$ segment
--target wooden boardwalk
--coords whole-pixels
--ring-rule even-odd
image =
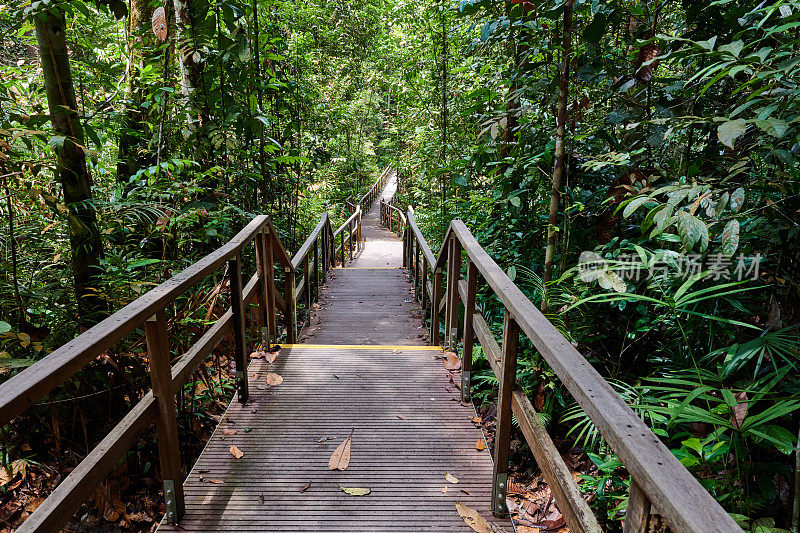
[[[471,531],[455,510],[459,500],[492,521],[490,509],[492,462],[488,447],[480,452],[475,446],[484,436],[471,420],[475,415],[472,405],[459,402],[459,391],[438,356],[442,348],[426,346],[425,333],[402,261],[402,242],[380,226],[376,207],[363,219],[363,247],[350,265],[331,271],[317,311],[301,337],[307,344],[283,345],[274,363],[256,359],[249,367],[251,401],[244,405],[234,400],[185,482],[186,514],[177,527],[162,525],[161,530],[202,531]],[[335,448],[352,433],[352,457],[345,471],[330,471],[327,464]],[[268,386],[265,380],[268,372],[278,373],[285,380],[280,385]],[[341,487],[369,488],[369,495],[349,496]],[[230,453],[234,445],[245,455],[236,460]],[[388,198],[395,191],[392,179],[383,194]],[[446,472],[456,477],[458,484],[446,481]]]

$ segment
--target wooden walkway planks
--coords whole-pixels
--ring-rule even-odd
[[[336,268],[331,271],[321,294],[318,309],[314,312],[309,325],[303,332],[301,341],[318,344],[340,344],[427,345],[427,334],[420,318],[420,306],[414,299],[413,289],[406,270],[402,268],[403,240],[380,225],[380,210],[377,204],[362,219],[363,245],[352,262],[343,268]],[[380,197],[387,199],[392,197],[396,189],[396,178],[391,176]]]
[[[161,526],[163,531],[322,531],[326,532],[391,531],[472,531],[456,513],[455,503],[461,501],[495,523],[490,511],[492,461],[488,448],[479,452],[474,445],[484,437],[471,420],[475,413],[471,405],[459,403],[459,393],[437,356],[442,348],[426,346],[425,332],[406,272],[402,267],[402,241],[380,225],[377,207],[363,219],[364,245],[349,266],[331,271],[321,294],[321,304],[301,338],[315,344],[284,345],[274,363],[256,359],[249,368],[251,400],[246,406],[234,401],[185,482],[187,514],[177,527]],[[353,430],[351,465],[342,472],[328,470],[329,456]],[[339,486],[369,488],[371,493],[362,497],[345,494]],[[267,387],[264,376],[271,371],[284,377],[282,385]],[[391,178],[382,196],[388,199],[395,193],[396,181]],[[233,444],[245,454],[238,461],[229,452]],[[459,479],[458,485],[445,481],[447,471]]]
[[[483,436],[470,420],[475,414],[472,407],[458,402],[458,390],[449,382],[449,375],[431,347],[336,347],[305,345],[284,346],[274,364],[256,360],[250,367],[252,401],[246,405],[232,402],[225,417],[185,482],[187,514],[179,526],[185,531],[471,531],[454,510],[457,500],[474,508],[489,518],[492,466],[489,450],[477,451],[474,444]],[[328,460],[335,448],[353,431],[351,465],[344,471],[329,471]],[[338,487],[365,487],[373,491],[365,497],[349,496]],[[263,383],[270,370],[285,378],[282,385],[268,387]],[[237,461],[229,452],[230,445],[236,445],[245,455]],[[459,478],[458,485],[445,482],[446,471]],[[224,429],[236,429],[236,435],[223,435]],[[305,492],[300,492],[310,480],[311,484]]]

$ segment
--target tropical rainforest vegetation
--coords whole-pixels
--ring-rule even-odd
[[[225,242],[256,214],[269,213],[292,252],[325,209],[341,221],[343,199],[368,187],[389,163],[403,180],[399,203],[412,206],[431,246],[438,246],[451,219],[462,218],[492,256],[726,509],[754,531],[798,530],[797,442],[800,402],[798,355],[800,228],[800,2],[785,0],[655,0],[431,0],[252,0],[13,0],[0,7],[0,364],[5,380]],[[2,528],[13,529],[149,387],[141,339],[123,342],[2,431],[0,480]],[[522,345],[518,378],[564,450],[578,447],[590,461],[580,474],[582,489],[609,531],[624,518],[627,476],[596,430],[531,345]],[[149,530],[160,517],[152,440],[143,440],[76,519],[88,526],[114,522],[130,530]],[[178,419],[194,458],[233,390],[224,350],[184,388]],[[187,342],[222,310],[223,280],[210,279],[171,310]],[[493,403],[497,383],[487,363],[477,362],[474,374],[476,403]],[[502,326],[500,307],[487,293],[478,297],[482,313]]]

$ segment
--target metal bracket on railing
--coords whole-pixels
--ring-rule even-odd
[[[270,334],[269,327],[261,327],[260,329],[261,337],[261,341],[262,345],[266,347],[266,350],[269,350],[271,347],[271,338]]]
[[[464,402],[469,402],[471,399],[471,372],[468,370],[462,370],[461,383],[461,400]]]
[[[165,500],[165,511],[166,509],[165,518],[167,524],[172,525],[176,524],[178,515],[177,504],[175,490],[175,481],[170,479],[163,480]]]
[[[505,517],[507,514],[507,506],[506,502],[508,473],[496,473],[494,478],[492,502],[492,511],[494,516],[499,517]]]
[[[240,398],[247,398],[247,392],[245,386],[246,385],[245,380],[246,379],[244,371],[236,371],[236,384],[237,392]]]

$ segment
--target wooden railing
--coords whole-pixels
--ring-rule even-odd
[[[100,355],[138,328],[144,326],[152,388],[22,524],[17,532],[47,532],[59,530],[115,466],[122,456],[154,422],[156,427],[166,506],[166,523],[176,524],[185,512],[176,415],[175,397],[192,374],[229,333],[233,333],[237,396],[240,403],[248,400],[246,312],[252,302],[257,303],[263,343],[279,340],[276,319],[278,310],[284,315],[287,343],[296,343],[298,333],[297,314],[298,302],[303,303],[308,317],[313,299],[318,299],[320,283],[338,257],[343,265],[348,255],[351,259],[361,239],[362,208],[358,203],[349,218],[334,231],[328,213],[323,214],[317,225],[294,256],[289,257],[268,216],[257,216],[229,242],[139,298],[22,372],[0,385],[0,425],[6,424],[74,375]],[[183,355],[175,365],[171,366],[169,330],[166,310],[171,303],[216,270],[227,265],[229,275],[231,306]],[[256,273],[244,284],[242,277],[242,251],[251,243],[255,243]],[[389,173],[387,168],[373,187],[384,185]],[[362,199],[372,201],[378,195],[368,192]],[[275,287],[280,280],[283,284],[282,295]]]
[[[352,260],[354,251],[361,242],[362,228],[362,211],[360,205],[356,205],[355,210],[345,222],[331,234],[335,243],[338,236],[340,243],[334,251],[334,258],[339,257],[343,267],[347,257]]]
[[[406,223],[406,217],[401,209],[400,209],[394,205],[394,197],[388,201],[381,199],[380,204],[380,213],[381,223],[392,231],[402,235],[404,231]]]
[[[367,192],[356,201],[352,195],[345,200],[344,204],[350,213],[354,213],[357,205],[361,205],[363,210],[367,212],[378,197],[385,186],[391,173],[392,165],[388,165]]]
[[[569,392],[590,418],[630,474],[630,492],[624,527],[624,532],[647,532],[652,506],[674,532],[724,533],[742,531],[725,511],[603,378],[522,292],[479,244],[463,222],[456,220],[450,224],[438,256],[434,255],[415,222],[413,209],[409,207],[404,233],[404,265],[409,268],[414,286],[430,320],[430,338],[433,345],[441,344],[440,326],[443,321],[445,344],[454,349],[462,339],[462,399],[469,400],[474,339],[478,340],[500,384],[499,390],[495,440],[492,506],[494,515],[505,516],[512,412],[514,414],[571,531],[600,532],[600,527],[528,398],[515,381],[519,333],[523,333],[558,376]],[[485,283],[505,309],[501,343],[497,341],[490,327],[475,305],[478,283]]]

